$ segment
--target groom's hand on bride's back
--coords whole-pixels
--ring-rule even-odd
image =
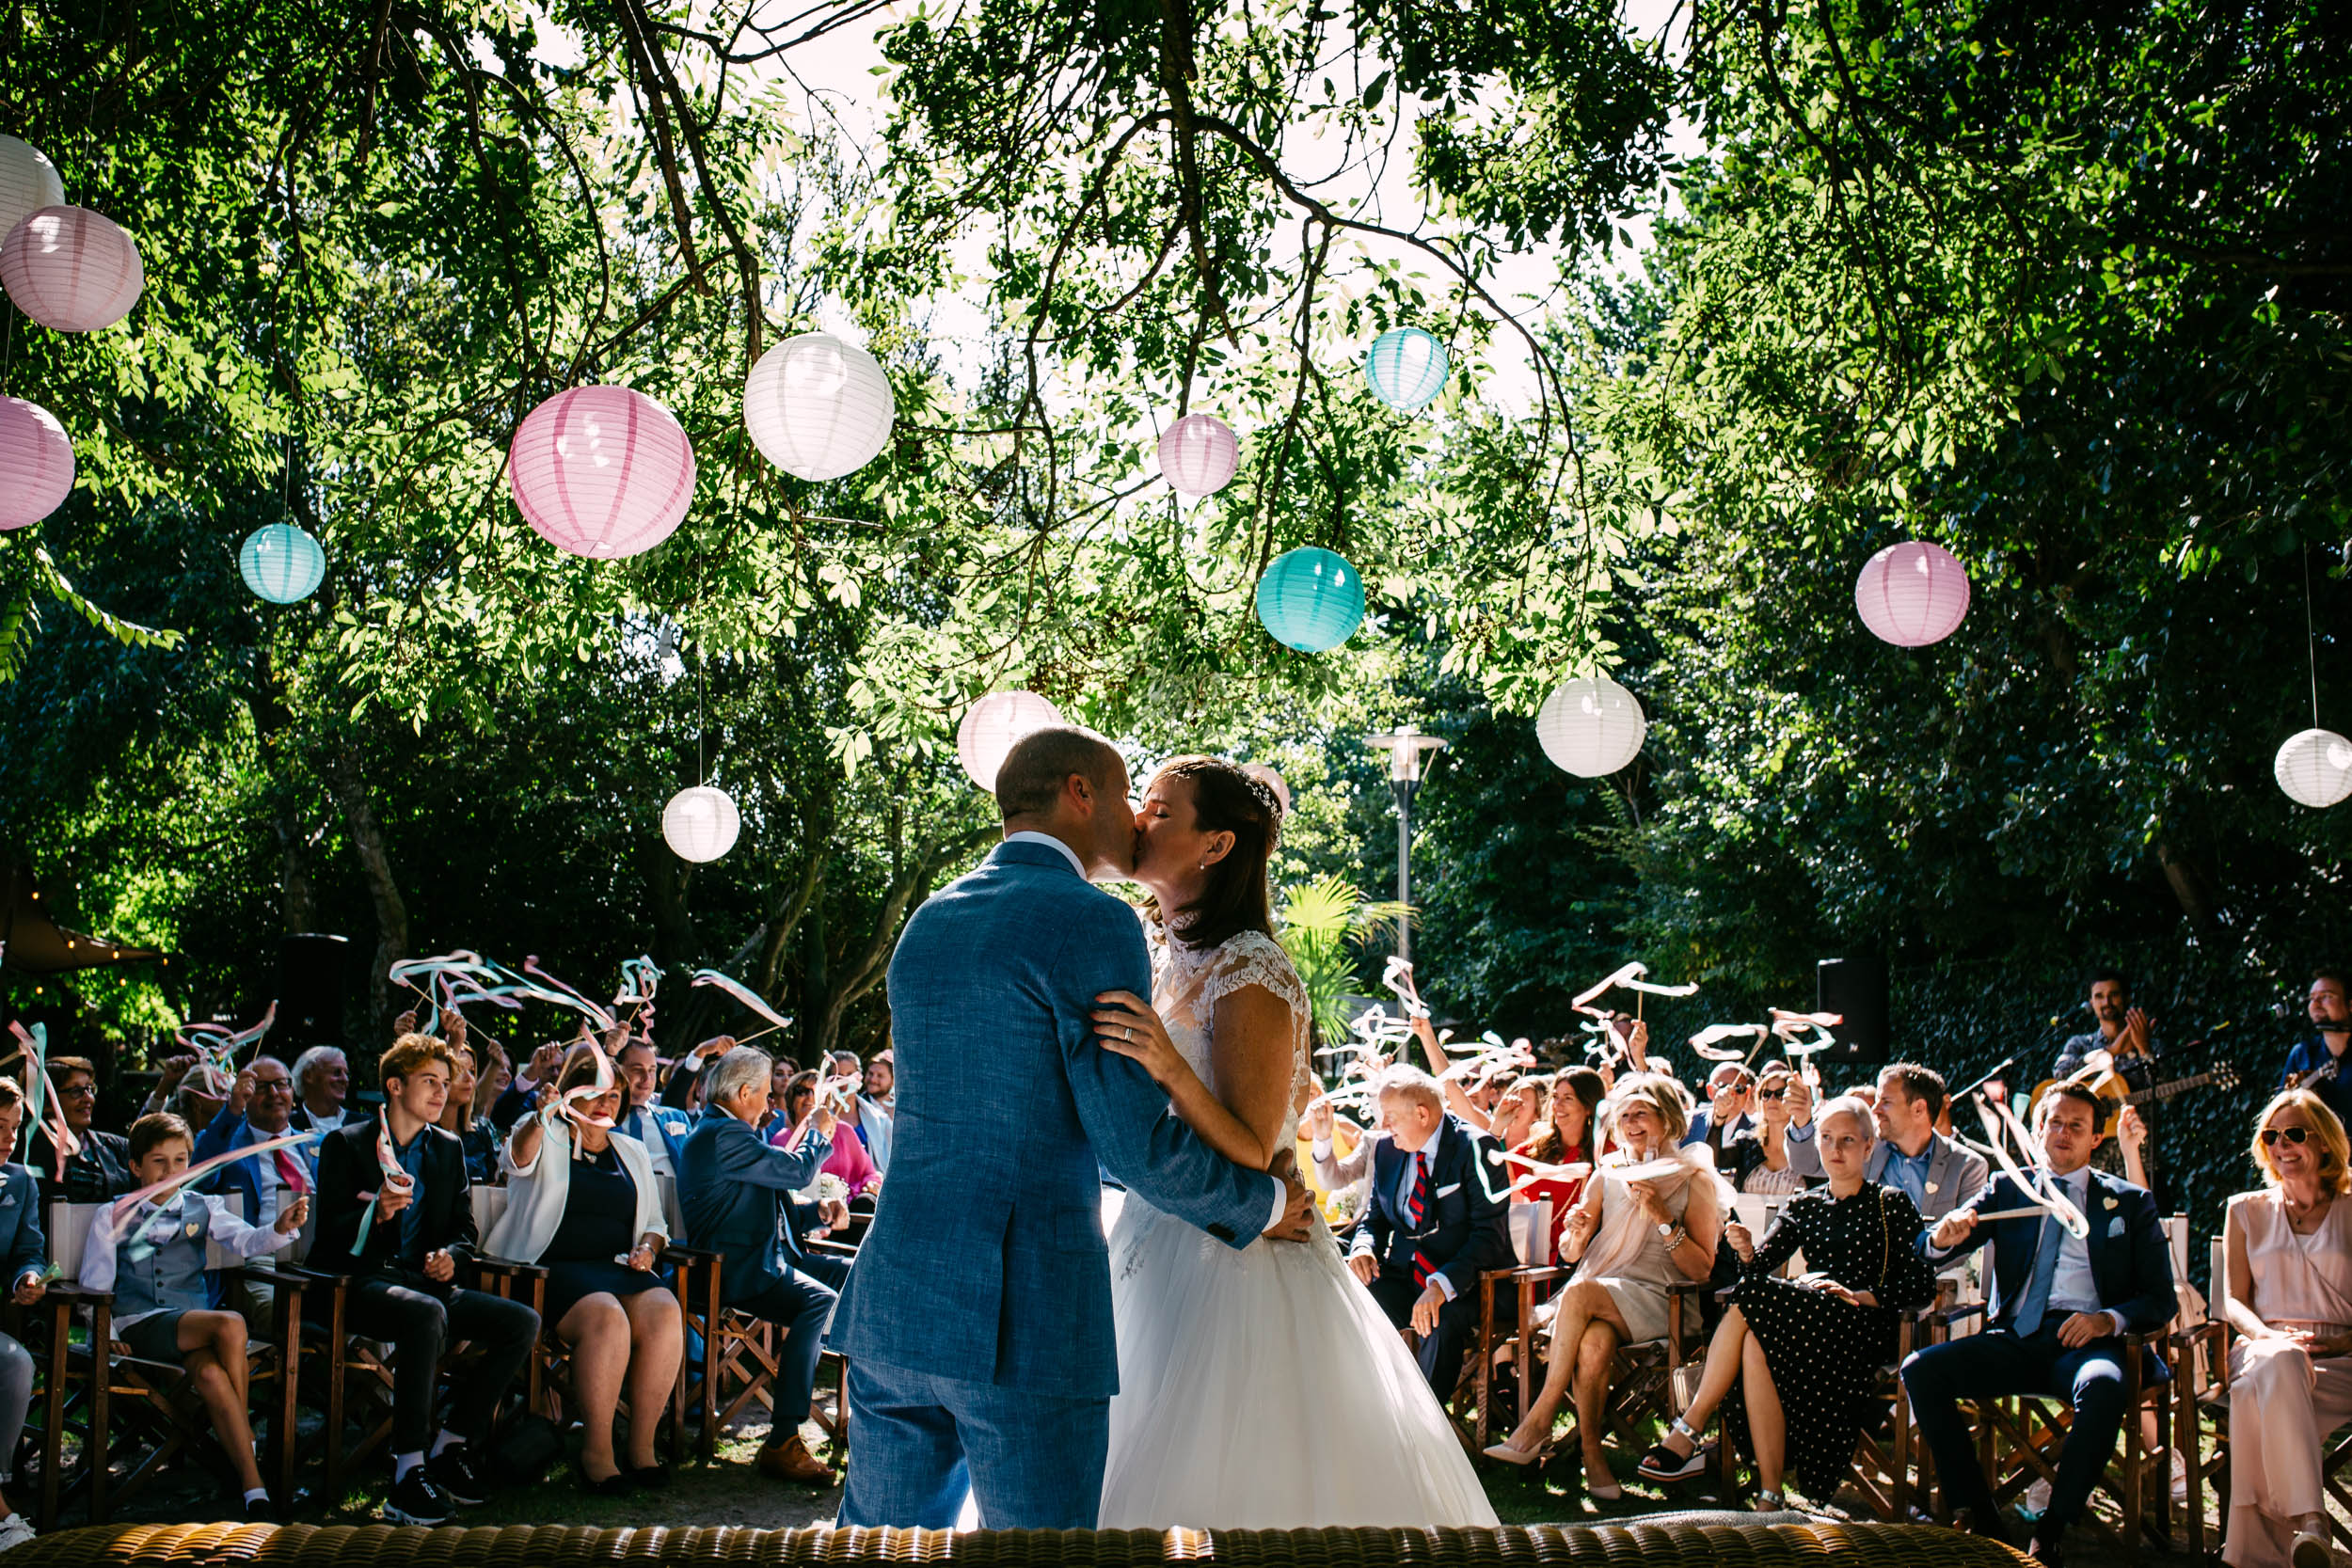
[[[1316,1212],[1313,1196],[1297,1175],[1295,1150],[1286,1148],[1279,1153],[1268,1171],[1285,1185],[1285,1205],[1280,1221],[1263,1233],[1267,1238],[1291,1242],[1304,1242],[1310,1239]]]

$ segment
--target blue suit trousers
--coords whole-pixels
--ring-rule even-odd
[[[944,1378],[853,1359],[847,1370],[852,1448],[839,1522],[844,1527],[953,1528],[967,1491],[976,1497],[983,1528],[1093,1528],[1097,1523],[1107,1452],[1108,1399],[1065,1398]]]

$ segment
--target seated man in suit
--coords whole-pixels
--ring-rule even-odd
[[[1707,1088],[1708,1105],[1694,1115],[1681,1142],[1684,1148],[1703,1143],[1708,1147],[1719,1169],[1727,1168],[1725,1150],[1734,1133],[1753,1131],[1757,1125],[1754,1115],[1756,1074],[1740,1062],[1720,1062],[1709,1074]],[[1790,1140],[1791,1159],[1795,1158],[1795,1139]],[[1812,1156],[1818,1175],[1818,1154]]]
[[[626,1106],[615,1121],[613,1131],[635,1138],[645,1147],[656,1175],[677,1176],[676,1160],[694,1120],[689,1112],[660,1102],[657,1055],[652,1040],[641,1035],[628,1038],[612,1060],[627,1093]]]
[[[1888,1066],[1879,1072],[1875,1111],[1879,1139],[1866,1168],[1866,1180],[1897,1188],[1910,1196],[1924,1220],[1932,1225],[1982,1191],[1991,1176],[1987,1159],[1935,1130],[1948,1100],[1943,1076],[1919,1064],[1904,1062]],[[1819,1153],[1811,1139],[1800,1143],[1792,1137],[1789,1148],[1790,1164],[1810,1181],[1821,1180]]]
[[[1978,1212],[2036,1207],[2036,1200],[2006,1174],[1919,1237],[1922,1253],[1936,1264],[1993,1242],[1994,1252],[1989,1326],[1985,1332],[1915,1352],[1900,1372],[1958,1524],[1979,1534],[2004,1535],[1970,1429],[1956,1409],[1956,1401],[2016,1392],[2069,1398],[2074,1413],[2047,1510],[2035,1528],[2029,1552],[2043,1564],[2061,1562],[2063,1532],[2081,1513],[2114,1449],[2123,1413],[2122,1334],[2160,1330],[2177,1310],[2171,1261],[2153,1199],[2147,1192],[2090,1166],[2102,1137],[2103,1103],[2089,1088],[2061,1083],[2045,1097],[2035,1117],[2050,1174],[2089,1221],[2089,1235],[2079,1239],[2042,1212],[1979,1226]],[[2166,1375],[2152,1356],[2149,1376]]]
[[[477,1233],[462,1148],[458,1136],[438,1127],[453,1074],[453,1056],[442,1039],[414,1033],[401,1037],[379,1059],[384,1110],[337,1127],[322,1142],[317,1173],[318,1224],[306,1266],[316,1272],[355,1276],[345,1314],[350,1333],[393,1346],[393,1485],[383,1511],[390,1522],[430,1526],[446,1522],[454,1503],[477,1503],[485,1496],[468,1447],[485,1435],[501,1399],[537,1341],[540,1315],[527,1305],[455,1285],[457,1265],[476,1253]],[[443,1349],[456,1340],[469,1341],[482,1354],[454,1389],[448,1427],[434,1428]]]
[[[199,1132],[192,1157],[199,1163],[287,1134],[295,1102],[292,1075],[283,1061],[258,1054],[250,1066],[239,1072],[218,1115]],[[264,1228],[274,1225],[280,1208],[315,1190],[316,1145],[303,1144],[225,1164],[199,1186],[208,1194],[243,1196],[240,1214],[248,1224]],[[265,1287],[243,1287],[222,1305],[244,1313],[252,1328],[267,1331],[271,1295]]]
[[[832,1114],[819,1106],[801,1144],[791,1151],[764,1142],[757,1131],[769,1118],[772,1062],[765,1052],[738,1046],[703,1071],[706,1106],[679,1152],[680,1202],[689,1240],[698,1248],[720,1253],[724,1305],[778,1325],[784,1332],[773,1391],[774,1422],[756,1460],[760,1474],[822,1487],[834,1483],[833,1472],[809,1452],[798,1428],[809,1412],[825,1327],[837,1298],[835,1286],[818,1278],[799,1243],[787,1211],[793,1191],[811,1184],[830,1153],[836,1126]]]
[[[1376,1100],[1387,1136],[1375,1141],[1369,1197],[1349,1246],[1349,1265],[1397,1327],[1410,1326],[1421,1338],[1420,1368],[1441,1401],[1454,1392],[1466,1351],[1475,1336],[1479,1274],[1512,1261],[1502,1178],[1489,1176],[1487,1155],[1494,1142],[1444,1112],[1438,1081],[1417,1068],[1402,1065],[1387,1069],[1376,1082]]]

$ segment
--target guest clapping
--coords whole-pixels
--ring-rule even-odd
[[[510,1201],[485,1247],[491,1256],[547,1267],[545,1317],[572,1353],[574,1379],[583,1407],[584,1441],[580,1465],[583,1485],[596,1496],[622,1495],[637,1486],[665,1484],[669,1473],[655,1458],[656,1428],[675,1383],[684,1346],[678,1305],[656,1271],[668,1237],[654,1173],[643,1144],[610,1130],[624,1098],[598,1044],[589,1041],[571,1048],[540,1112],[517,1123],[507,1144]],[[615,1458],[613,1426],[625,1379],[631,1417],[626,1470]],[[608,1086],[576,1098],[571,1091],[594,1088],[601,1075]]]
[[[1691,1407],[1641,1463],[1642,1475],[1661,1481],[1683,1479],[1702,1468],[1697,1433],[1738,1380],[1742,1399],[1729,1409],[1735,1430],[1743,1425],[1756,1469],[1759,1509],[1781,1509],[1784,1474],[1792,1465],[1806,1492],[1823,1503],[1833,1498],[1849,1473],[1864,1405],[1878,1368],[1893,1360],[1899,1313],[1922,1307],[1933,1297],[1933,1275],[1915,1246],[1922,1222],[1905,1195],[1865,1179],[1875,1141],[1872,1111],[1859,1100],[1840,1097],[1821,1108],[1817,1140],[1828,1178],[1828,1187],[1793,1197],[1760,1245],[1740,1223],[1726,1226],[1725,1238],[1741,1262],[1740,1280],[1706,1357],[1704,1380]],[[1802,1248],[1808,1272],[1791,1282],[1774,1274]],[[1784,1404],[1783,1386],[1804,1397]]]
[[[1571,1218],[1561,1246],[1562,1262],[1581,1266],[1558,1301],[1544,1386],[1508,1440],[1486,1449],[1488,1456],[1521,1465],[1538,1463],[1550,1449],[1552,1422],[1574,1380],[1574,1400],[1588,1493],[1598,1501],[1613,1501],[1623,1496],[1608,1466],[1603,1442],[1613,1360],[1618,1345],[1662,1338],[1669,1327],[1668,1289],[1708,1279],[1713,1268],[1726,1201],[1704,1144],[1682,1145],[1690,1126],[1690,1101],[1680,1085],[1658,1073],[1633,1073],[1621,1079],[1610,1098],[1607,1119],[1626,1164],[1600,1165]],[[1620,1172],[1631,1166],[1644,1167],[1643,1179],[1629,1181]]]
[[[1452,1393],[1475,1328],[1478,1274],[1510,1261],[1503,1179],[1488,1160],[1493,1143],[1444,1111],[1437,1081],[1416,1068],[1398,1066],[1385,1070],[1375,1085],[1388,1136],[1374,1145],[1370,1196],[1348,1246],[1350,1267],[1398,1328],[1409,1326],[1421,1338],[1420,1368],[1441,1401]]]
[[[2252,1152],[2265,1187],[2230,1198],[2224,1227],[2226,1263],[2221,1309],[2238,1335],[2230,1356],[2230,1505],[2222,1557],[2233,1568],[2328,1568],[2330,1537],[2323,1455],[2329,1434],[2352,1418],[2352,1164],[2344,1125],[2320,1098],[2307,1089],[2277,1095],[2259,1119]]]

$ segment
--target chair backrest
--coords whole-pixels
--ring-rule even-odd
[[[505,1212],[509,1200],[509,1190],[503,1185],[474,1183],[469,1188],[478,1242],[485,1243],[499,1220]]]
[[[246,1259],[226,1248],[207,1235],[205,1268],[209,1271],[237,1267]],[[230,1213],[241,1220],[246,1219],[244,1196],[241,1192],[211,1195],[214,1201],[219,1203]]]
[[[2185,1282],[2188,1280],[2190,1232],[2188,1217],[2185,1212],[2163,1217],[2162,1224],[2170,1253],[2174,1279]]]
[[[673,1174],[659,1171],[656,1176],[661,1210],[672,1241],[681,1244],[691,1244],[686,1233],[677,1184]]]
[[[53,1201],[47,1212],[45,1231],[49,1251],[49,1260],[58,1268],[62,1280],[72,1281],[78,1279],[85,1244],[91,1225],[109,1205],[103,1203],[77,1204]]]
[[[2214,1304],[2214,1316],[2221,1316],[2218,1306],[2225,1298],[2226,1248],[2224,1237],[2217,1235],[2211,1238],[2209,1243],[2209,1301]]]

